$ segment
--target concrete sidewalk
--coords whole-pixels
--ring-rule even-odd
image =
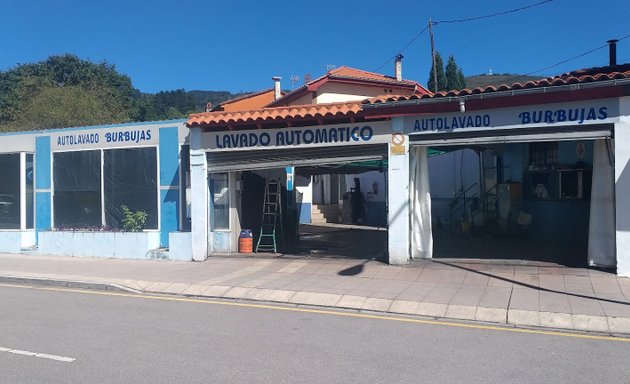
[[[450,260],[417,261],[405,266],[391,266],[369,260],[299,257],[268,258],[252,257],[212,257],[202,263],[144,260],[124,260],[47,256],[0,254],[0,281],[11,282],[44,279],[64,285],[101,288],[106,284],[115,284],[143,292],[253,300],[375,311],[453,319],[472,320],[505,324],[621,334],[630,334],[630,279],[595,270],[567,268],[547,263],[524,263],[516,261]]]

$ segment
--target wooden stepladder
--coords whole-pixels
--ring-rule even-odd
[[[259,236],[256,247],[256,252],[270,252],[277,253],[277,235],[279,230],[280,239],[282,239],[283,233],[281,195],[281,188],[279,182],[274,179],[267,179],[265,186],[265,192],[263,206],[262,222]]]

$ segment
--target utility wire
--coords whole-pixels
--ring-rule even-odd
[[[561,61],[556,63],[534,71],[530,72],[526,74],[504,80],[507,82],[510,82],[524,77],[533,75],[537,73],[542,72],[566,63],[568,62],[587,55],[607,47],[609,45],[607,44],[602,45],[582,53],[567,59]],[[629,34],[617,39],[619,43],[620,42],[626,39],[630,38],[630,34]]]
[[[473,17],[458,19],[435,21],[434,20],[433,24],[446,23],[459,23],[464,22],[475,21],[485,19],[517,12],[528,9],[533,8],[551,2],[555,0],[545,0],[537,3],[532,4],[518,8],[513,9],[482,16]]]
[[[379,70],[394,59],[397,55],[401,53],[415,41],[423,34],[429,29],[428,25],[409,41],[405,46],[400,49],[391,57],[377,68],[376,68],[375,72]]]
[[[449,20],[436,21],[432,21],[431,24],[436,25],[440,23],[456,23],[479,20],[493,17],[512,13],[542,5],[551,2],[555,0],[545,0],[537,3],[510,10],[482,16],[459,19]],[[389,58],[374,71],[376,72],[382,68],[394,59],[397,55],[401,53],[420,37],[423,34],[428,30],[429,26],[427,26],[415,36],[403,47],[397,51],[394,55]]]

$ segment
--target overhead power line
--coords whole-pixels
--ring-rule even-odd
[[[422,30],[408,42],[405,46],[400,49],[392,56],[377,68],[376,68],[375,72],[379,70],[387,64],[396,57],[396,55],[400,54],[423,34],[428,30],[429,26],[427,24],[427,27],[426,27]]]
[[[517,76],[512,78],[506,79],[506,82],[513,81],[526,76],[530,76],[550,69],[582,57],[602,49],[608,47],[608,44],[604,44],[602,45],[584,52],[577,55],[560,61],[554,64],[536,70],[525,74]],[[629,34],[617,39],[619,43],[620,42],[626,39],[630,38],[630,34]]]
[[[521,7],[509,10],[482,16],[464,18],[460,19],[445,20],[437,21],[433,21],[434,25],[442,23],[459,23],[464,22],[475,21],[494,17],[513,13],[543,5],[551,2],[555,0],[545,0],[536,3]]]
[[[535,7],[554,1],[555,0],[546,0],[536,3],[518,8],[513,9],[482,16],[459,19],[448,20],[434,21],[430,21],[430,24],[421,31],[416,35],[404,46],[377,68],[374,71],[378,71],[394,59],[397,55],[401,53],[407,48],[421,36],[429,29],[429,25],[436,25],[440,23],[458,23],[470,21],[474,21],[493,17],[518,12],[527,9]]]

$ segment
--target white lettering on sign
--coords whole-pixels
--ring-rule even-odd
[[[389,122],[377,122],[375,123],[364,123],[348,125],[322,126],[262,130],[243,131],[207,132],[203,134],[203,145],[206,150],[235,150],[281,148],[289,148],[307,146],[348,145],[382,143],[388,143],[387,134],[391,132],[391,126]]]

